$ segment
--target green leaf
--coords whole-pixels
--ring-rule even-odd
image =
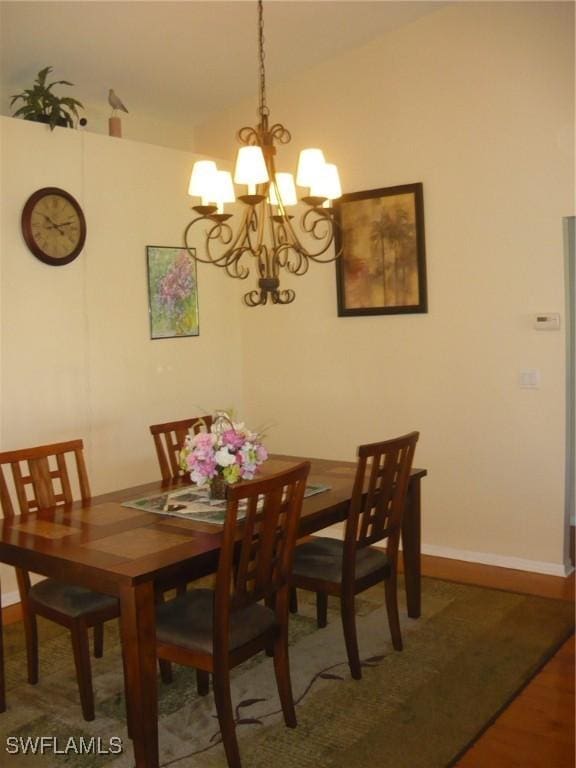
[[[53,67],[49,66],[40,71],[38,74],[37,78],[37,82],[42,86],[44,86],[47,76],[53,69]]]
[[[78,108],[84,109],[83,103],[71,97],[60,97],[53,93],[52,89],[57,85],[70,86],[74,84],[67,80],[59,80],[47,83],[47,76],[54,69],[50,66],[40,70],[32,87],[12,96],[10,103],[11,108],[19,101],[23,102],[13,116],[18,116],[33,120],[41,117],[48,118],[48,123],[52,129],[59,123],[64,123],[68,126],[72,127],[74,123],[74,117],[78,119]]]

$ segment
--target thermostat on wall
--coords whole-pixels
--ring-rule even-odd
[[[542,313],[534,316],[533,328],[537,330],[560,330],[560,313]]]

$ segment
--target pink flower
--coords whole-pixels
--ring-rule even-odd
[[[245,441],[245,436],[241,433],[233,429],[229,429],[222,433],[222,441],[223,445],[230,446],[231,449],[237,450],[241,448]]]

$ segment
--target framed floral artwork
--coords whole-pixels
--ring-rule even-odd
[[[423,200],[423,188],[421,182],[386,188],[346,194],[333,204],[337,225],[335,235],[336,251],[342,254],[336,261],[338,316],[352,316],[427,312],[427,298]]]
[[[196,262],[185,248],[156,246],[147,246],[147,261],[150,331],[151,339],[156,339],[195,336],[199,336],[199,318]]]

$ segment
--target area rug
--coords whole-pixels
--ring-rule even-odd
[[[291,665],[298,724],[294,731],[283,726],[270,658],[261,654],[234,671],[232,695],[244,768],[358,768],[368,766],[403,768],[444,768],[458,758],[574,630],[574,610],[570,603],[429,579],[423,579],[423,616],[417,620],[402,618],[404,650],[396,653],[391,646],[380,586],[358,597],[358,634],[364,673],[361,682],[350,679],[336,602],[329,605],[329,625],[320,631],[315,626],[313,602],[300,592],[299,613],[291,617]],[[122,669],[116,623],[107,624],[104,658],[93,660],[96,718],[91,724],[82,721],[68,635],[53,624],[41,622],[40,683],[36,686],[27,685],[23,637],[20,624],[5,626],[5,644],[8,710],[0,716],[0,752],[8,754],[10,767],[125,768],[133,765],[133,755],[124,720]],[[193,670],[176,667],[172,685],[159,684],[159,730],[161,766],[179,768],[226,768],[212,696],[198,697]]]

